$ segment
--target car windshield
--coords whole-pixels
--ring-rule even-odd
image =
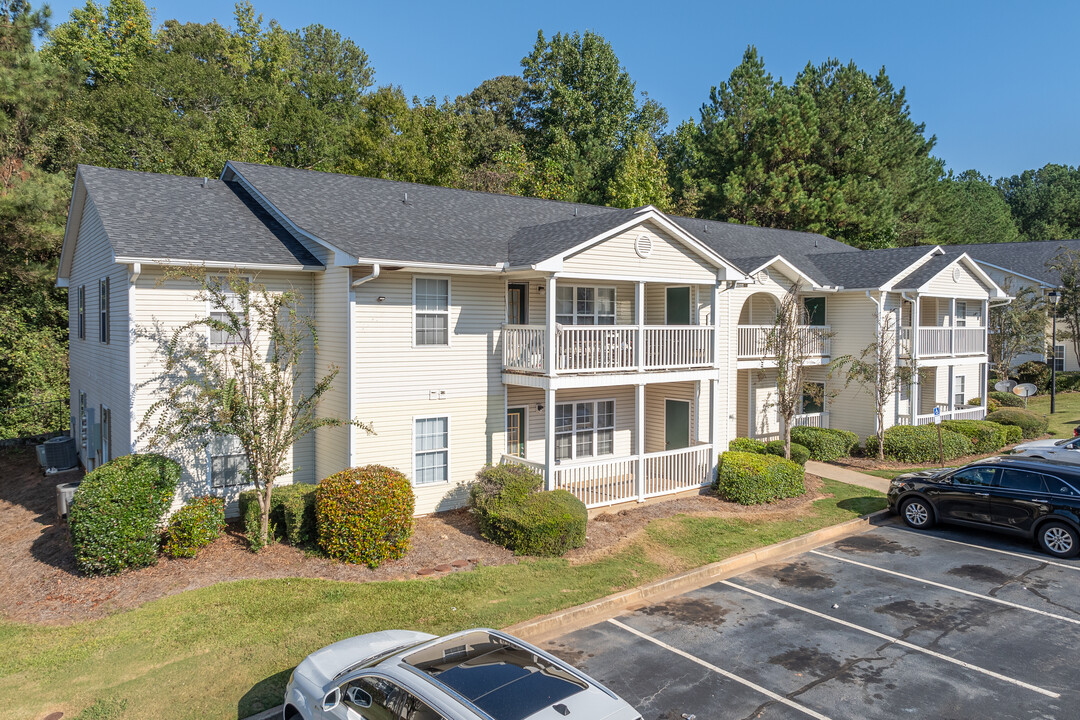
[[[479,630],[422,649],[403,658],[407,664],[429,675],[467,699],[495,720],[521,720],[572,695],[587,689],[587,685],[566,670],[503,637]]]
[[[1066,438],[1057,441],[1053,444],[1056,446],[1060,446],[1072,443],[1077,439],[1075,438]]]

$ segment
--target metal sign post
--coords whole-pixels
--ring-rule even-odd
[[[937,427],[937,431],[939,443],[939,451],[940,467],[944,468],[944,459],[943,444],[941,423],[942,419],[940,410],[941,410],[939,406],[935,406],[933,410],[934,422]]]

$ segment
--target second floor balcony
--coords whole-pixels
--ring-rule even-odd
[[[738,360],[747,360],[775,358],[776,353],[770,349],[769,336],[775,329],[775,325],[738,325]],[[799,339],[802,354],[808,359],[823,359],[831,356],[831,330],[830,326],[810,325],[799,326]]]
[[[648,325],[642,326],[606,325],[581,326],[556,324],[554,330],[554,373],[596,373],[693,369],[714,367],[714,329],[710,326],[686,325]],[[541,374],[551,374],[546,362],[547,344],[547,327],[543,325],[504,325],[502,334],[504,370]]]
[[[982,355],[987,352],[986,339],[986,328],[981,326],[948,327],[904,326],[900,328],[899,348],[901,357],[911,358],[914,339],[916,356],[922,358],[947,357],[970,355]]]

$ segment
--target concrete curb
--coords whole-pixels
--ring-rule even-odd
[[[844,537],[868,531],[889,518],[887,509],[822,529],[765,547],[738,555],[577,606],[507,627],[505,631],[534,643],[590,625],[613,616],[628,608],[652,602],[703,587],[746,570],[754,566],[800,553]]]
[[[848,536],[864,532],[890,518],[887,509],[822,529],[738,555],[606,597],[507,627],[505,631],[533,643],[586,626],[615,615],[630,607],[652,602],[705,586],[760,564],[790,556]],[[284,705],[279,705],[241,720],[270,720],[281,717]]]

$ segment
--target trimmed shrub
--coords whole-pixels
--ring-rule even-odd
[[[191,499],[170,518],[165,534],[166,538],[162,550],[168,556],[174,558],[195,558],[200,549],[210,544],[222,534],[225,528],[225,507],[223,498],[204,496]]]
[[[733,438],[729,443],[729,451],[757,453],[760,454],[766,452],[766,443],[757,439],[745,437]]]
[[[735,451],[722,452],[713,488],[720,497],[728,501],[746,505],[767,503],[784,498],[801,496],[805,491],[803,467],[781,457]]]
[[[808,450],[810,459],[821,461],[832,461],[849,455],[858,444],[859,437],[853,432],[836,429],[805,427],[796,427],[791,430],[791,441],[803,446]]]
[[[1024,399],[1010,393],[1006,393],[994,391],[988,394],[989,398],[999,403],[999,405],[1006,407],[1013,407],[1024,408]]]
[[[1080,372],[1071,371],[1069,372],[1058,372],[1056,375],[1056,392],[1073,392],[1080,391]]]
[[[791,461],[798,463],[800,465],[805,465],[806,461],[810,458],[810,452],[806,447],[793,441],[790,448]],[[766,444],[765,453],[782,457],[784,456],[784,444],[782,440],[774,440]]]
[[[1047,392],[1050,386],[1051,370],[1047,363],[1040,361],[1030,361],[1020,364],[1016,369],[1016,376],[1019,383],[1030,383],[1036,385],[1039,392]]]
[[[319,544],[329,556],[351,563],[365,564],[374,569],[384,561],[399,559],[407,553],[413,529],[415,500],[410,481],[399,471],[380,465],[350,468],[325,478],[317,485],[315,493],[316,523]]]
[[[518,555],[559,556],[571,549],[584,546],[588,512],[583,502],[565,490],[542,491],[543,478],[531,468],[517,464],[487,465],[477,473],[477,480],[470,489],[470,499],[481,535],[486,539],[509,549]]]
[[[1019,408],[1003,408],[988,415],[986,419],[1000,424],[1020,427],[1024,438],[1029,439],[1039,437],[1047,432],[1049,422],[1046,418],[1033,412]]]
[[[127,569],[156,564],[164,515],[169,509],[181,471],[179,464],[163,456],[151,454],[133,454],[117,458],[87,474],[75,494],[69,512],[68,519],[76,563],[80,571],[89,574],[115,574]]]
[[[977,420],[946,420],[941,423],[942,429],[960,433],[972,441],[974,452],[980,454],[993,452],[1006,445],[1006,434],[1003,426],[997,423]]]
[[[938,430],[933,424],[920,426],[894,426],[887,429],[884,434],[884,456],[888,459],[906,463],[920,464],[937,462],[939,458],[939,449]],[[972,454],[974,445],[970,439],[963,435],[943,428],[941,432],[941,444],[946,460]],[[871,456],[876,456],[878,447],[878,439],[875,434],[866,439],[866,453]]]
[[[1007,425],[995,422],[991,423],[1001,428],[1004,433],[1006,445],[1010,445],[1018,443],[1023,440],[1023,431],[1019,426],[1013,425]]]
[[[992,412],[1002,407],[1001,403],[992,397],[987,397],[986,404],[987,412]]]
[[[292,545],[299,545],[317,540],[315,505],[315,492],[318,485],[306,483],[298,483],[290,485],[275,486],[271,495],[270,524],[270,533],[275,540],[283,540]],[[239,494],[239,511],[249,545],[254,550],[261,549],[260,534],[261,511],[258,498],[259,490],[248,490]]]

